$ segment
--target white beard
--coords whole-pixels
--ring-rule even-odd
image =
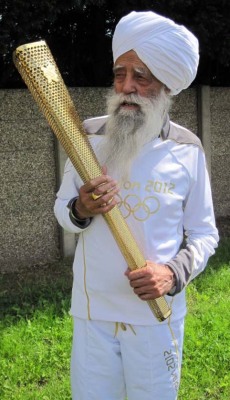
[[[163,88],[159,95],[149,98],[133,94],[127,95],[121,94],[117,94],[113,91],[107,99],[107,109],[109,116],[105,130],[105,137],[100,144],[99,153],[99,159],[102,165],[106,165],[109,174],[114,175],[114,171],[117,178],[122,184],[128,179],[132,163],[144,145],[158,137],[161,132],[165,117],[169,110],[171,102],[171,97],[165,93]],[[139,109],[124,109],[119,107],[124,102],[139,104]]]

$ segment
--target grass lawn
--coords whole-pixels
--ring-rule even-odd
[[[70,305],[72,275],[70,262],[62,262],[43,266],[35,266],[16,274],[5,274],[1,276],[1,294],[2,316],[0,324],[1,333],[0,340],[0,400],[70,400],[69,367],[71,340],[72,322],[68,312]],[[186,323],[184,354],[182,372],[182,377],[179,400],[230,400],[230,244],[230,240],[222,240],[215,256],[211,259],[205,272],[187,288],[188,312]]]
[[[230,240],[221,243],[217,251],[216,255],[211,258],[207,268],[204,273],[197,278],[193,283],[189,285],[187,294],[188,304],[188,314],[186,318],[185,338],[184,357],[182,371],[182,377],[179,400],[230,400]]]

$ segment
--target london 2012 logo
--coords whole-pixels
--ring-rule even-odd
[[[119,207],[125,219],[131,216],[133,216],[136,220],[141,222],[145,221],[160,210],[161,204],[159,195],[174,196],[175,183],[168,182],[164,182],[160,181],[148,180],[144,185],[139,182],[134,182],[126,181],[123,185],[123,193],[116,196],[119,198],[118,208]]]
[[[118,194],[120,201],[118,204],[119,209],[120,208],[125,219],[132,215],[135,219],[139,221],[143,221],[147,220],[150,216],[154,214],[158,211],[160,207],[160,203],[159,199],[155,196],[148,196],[143,199],[141,199],[139,195],[133,194],[129,194],[122,199]]]

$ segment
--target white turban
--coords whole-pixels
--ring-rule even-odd
[[[115,30],[112,43],[114,64],[118,57],[130,50],[134,50],[143,63],[147,66],[154,76],[171,90],[171,94],[175,95],[190,85],[196,76],[199,60],[199,46],[197,38],[187,29],[183,26],[175,23],[169,19],[150,11],[144,12],[137,12],[133,11],[119,21]]]

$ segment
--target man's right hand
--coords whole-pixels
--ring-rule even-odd
[[[107,213],[109,211],[118,203],[116,199],[116,195],[119,191],[117,181],[114,180],[106,174],[91,180],[82,186],[79,191],[79,197],[75,203],[75,207],[78,218],[83,219],[95,216],[95,215]],[[98,196],[101,197],[94,198]]]

